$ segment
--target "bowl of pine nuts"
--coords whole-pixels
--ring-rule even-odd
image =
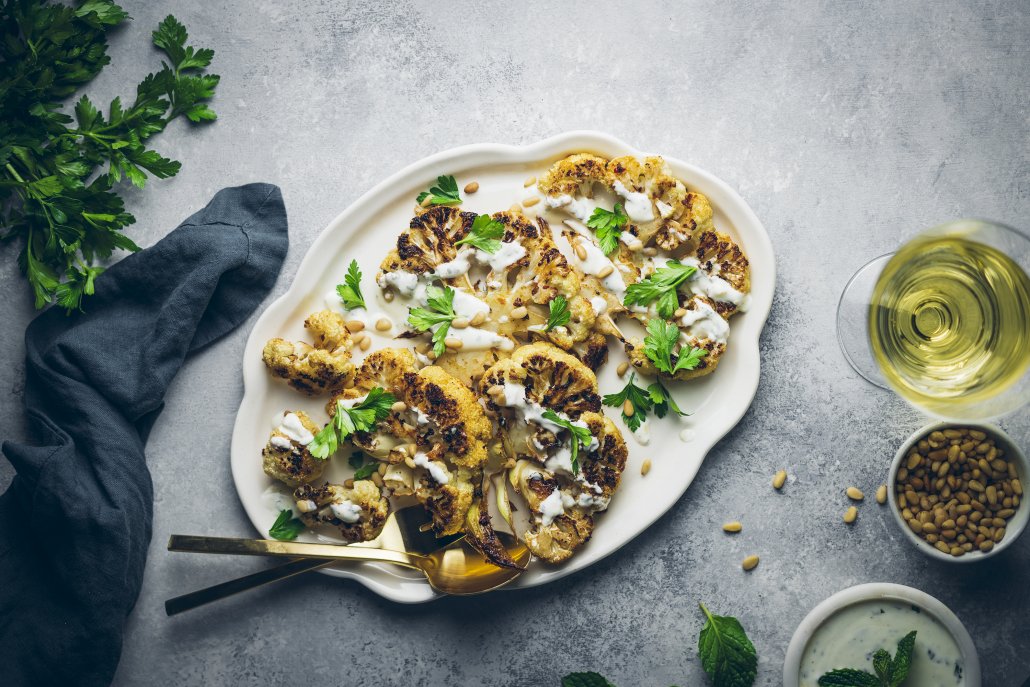
[[[952,562],[973,562],[995,555],[1016,540],[1026,526],[1030,511],[1023,501],[1023,489],[1030,467],[1025,455],[1006,433],[995,425],[936,423],[918,430],[898,451],[891,466],[888,483],[890,487],[890,508],[905,535],[920,551],[936,559]]]

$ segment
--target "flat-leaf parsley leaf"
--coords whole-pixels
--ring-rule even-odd
[[[621,204],[616,204],[612,212],[599,207],[595,209],[586,224],[595,231],[601,250],[608,256],[618,248],[618,241],[623,229],[628,222],[628,217],[625,213]]]
[[[470,244],[490,254],[496,253],[500,249],[501,241],[505,231],[503,223],[485,214],[481,214],[476,217],[467,235],[454,244],[459,245]]]
[[[673,375],[681,370],[694,370],[709,351],[696,347],[673,349],[679,344],[680,332],[675,325],[660,319],[651,319],[646,328],[648,333],[644,341],[644,353],[654,364],[656,369],[669,375]],[[674,353],[677,357],[676,362],[671,361]]]
[[[324,460],[337,451],[341,442],[356,431],[368,431],[388,415],[392,406],[397,399],[380,387],[374,387],[361,402],[349,408],[343,399],[337,401],[335,415],[307,446],[312,456]]]
[[[571,435],[571,457],[572,473],[575,475],[579,473],[578,455],[581,444],[584,448],[590,445],[592,438],[589,428],[574,424],[573,422],[556,414],[553,410],[548,409],[543,412],[542,417],[568,430]]]
[[[430,187],[429,191],[424,191],[417,195],[417,202],[421,204],[429,196],[431,205],[456,205],[462,202],[455,178],[451,175],[442,175],[437,178],[437,185]]]
[[[365,308],[366,304],[361,291],[360,284],[362,274],[356,260],[351,260],[343,283],[336,286],[337,293],[343,304],[344,308],[351,310],[361,308]]]
[[[454,291],[451,287],[439,287],[431,285],[427,287],[427,308],[409,308],[408,322],[416,331],[423,332],[437,326],[433,332],[432,339],[435,355],[439,357],[446,350],[445,341],[451,322],[455,319],[456,315],[453,307]]]
[[[685,265],[676,260],[669,260],[666,265],[657,269],[653,274],[642,280],[627,287],[624,303],[627,306],[635,305],[648,306],[657,300],[656,310],[660,316],[667,319],[671,318],[679,304],[677,293],[677,287],[691,277],[696,271],[696,267],[689,265]]]
[[[549,311],[548,320],[544,331],[550,331],[560,326],[563,326],[569,323],[571,319],[571,312],[570,312],[567,299],[562,295],[558,295],[548,303]]]
[[[269,530],[269,535],[277,540],[288,541],[294,540],[305,528],[304,522],[294,517],[291,509],[282,509]]]

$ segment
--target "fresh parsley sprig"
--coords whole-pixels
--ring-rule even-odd
[[[697,271],[693,265],[685,265],[676,260],[670,260],[666,265],[657,269],[653,274],[642,280],[627,287],[624,303],[627,306],[636,305],[647,306],[656,301],[656,306],[659,316],[666,319],[671,318],[679,304],[677,292],[677,288]]]
[[[911,631],[898,642],[897,649],[893,659],[888,651],[881,648],[873,654],[873,664],[875,675],[863,670],[853,669],[836,669],[825,674],[818,679],[818,686],[823,687],[901,687],[907,678],[909,671],[917,631]]]
[[[501,240],[505,231],[503,223],[485,214],[481,214],[476,217],[467,235],[454,244],[459,245],[469,244],[491,254],[496,253],[501,247]]]
[[[424,191],[417,195],[417,202],[421,204],[428,196],[430,199],[430,204],[435,205],[443,205],[448,206],[457,205],[462,202],[455,178],[451,175],[442,175],[437,178],[437,185],[430,187],[429,191]]]
[[[622,390],[616,393],[605,395],[602,399],[603,404],[610,407],[624,408],[627,400],[631,403],[634,411],[632,415],[622,414],[622,420],[631,431],[637,431],[646,419],[649,412],[653,412],[658,418],[664,418],[670,411],[680,415],[688,415],[678,405],[668,390],[660,381],[656,381],[645,388],[635,384],[635,373],[631,373],[631,377]]]
[[[580,426],[567,419],[563,418],[556,414],[553,410],[548,409],[543,412],[542,417],[568,430],[571,436],[571,458],[572,472],[574,475],[579,473],[578,456],[581,444],[584,449],[591,443],[592,437],[589,428]]]
[[[347,407],[342,399],[337,401],[335,415],[307,446],[309,451],[313,457],[324,460],[336,452],[343,441],[356,431],[368,431],[389,414],[391,407],[397,399],[380,387],[375,387],[368,392],[365,399],[351,407]]]
[[[698,650],[703,668],[712,680],[715,687],[750,687],[754,683],[757,673],[757,652],[739,621],[735,617],[714,615],[702,604],[698,604],[706,618],[706,622],[699,635]]]
[[[621,204],[616,204],[612,212],[599,207],[595,209],[586,224],[595,231],[601,250],[608,256],[617,250],[619,238],[625,226],[628,222],[628,217],[625,213]]]
[[[374,461],[365,462],[365,457],[363,453],[359,452],[353,452],[348,460],[349,465],[355,470],[353,479],[358,480],[368,479],[374,473],[378,471],[378,463]]]
[[[644,353],[654,364],[656,369],[672,376],[681,370],[694,370],[708,353],[705,349],[691,346],[689,349],[682,347],[675,353],[677,361],[673,362],[674,349],[679,342],[680,334],[679,329],[673,324],[661,319],[653,319],[648,322],[646,329],[648,333],[644,340]]]
[[[360,269],[356,260],[351,260],[343,283],[336,286],[337,293],[346,309],[350,310],[366,308],[366,304],[361,290],[360,283],[362,276]]]
[[[551,331],[557,327],[567,325],[571,319],[571,314],[567,299],[562,295],[558,295],[548,303],[549,311],[548,320],[544,331]]]
[[[429,330],[434,326],[439,325],[432,335],[432,341],[434,345],[434,352],[438,357],[443,354],[446,348],[445,342],[451,323],[457,316],[453,308],[454,290],[450,287],[439,287],[431,285],[427,287],[427,308],[409,308],[408,322],[416,331],[423,332]]]
[[[146,148],[146,141],[180,115],[196,122],[210,121],[217,116],[207,105],[220,78],[204,72],[215,51],[187,46],[187,29],[172,16],[166,17],[152,34],[153,43],[167,55],[168,63],[137,85],[135,99],[126,107],[118,97],[109,104],[106,116],[84,95],[74,104],[74,119],[60,110],[64,100],[108,65],[106,32],[127,18],[125,11],[111,0],[88,0],[75,7],[35,0],[0,4],[0,71],[0,239],[20,239],[22,246],[18,261],[34,292],[36,309],[54,302],[69,310],[81,307],[83,299],[94,293],[94,280],[104,269],[94,264],[118,250],[137,251],[139,247],[121,231],[136,221],[113,186],[123,178],[142,189],[148,177],[166,178],[178,173],[181,164]]]
[[[276,519],[268,532],[270,536],[277,540],[288,541],[294,540],[305,528],[304,522],[294,517],[291,509],[283,509],[279,513]]]

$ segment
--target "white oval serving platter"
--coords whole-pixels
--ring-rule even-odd
[[[277,418],[286,408],[308,411],[316,422],[325,422],[324,398],[305,398],[268,374],[260,357],[264,343],[273,336],[304,340],[302,323],[309,313],[326,307],[326,297],[344,277],[350,259],[357,259],[364,273],[363,288],[370,310],[389,314],[396,323],[404,322],[403,308],[383,302],[373,281],[379,264],[413,214],[415,196],[442,174],[454,174],[460,189],[473,180],[481,184],[478,193],[465,195],[461,209],[483,213],[503,210],[534,193],[523,186],[527,178],[543,174],[553,162],[573,152],[591,152],[608,158],[626,155],[647,155],[619,140],[598,132],[578,131],[559,135],[528,146],[477,144],[452,149],[416,162],[375,186],[334,219],[309,248],[288,291],[268,307],[255,324],[244,351],[243,370],[245,389],[232,437],[231,464],[234,481],[242,503],[253,524],[264,537],[281,507],[291,507],[285,488],[279,490],[261,469],[261,451]],[[737,424],[753,400],[759,381],[759,338],[771,308],[776,271],[771,243],[760,221],[742,198],[723,181],[692,165],[663,155],[676,177],[711,200],[716,228],[738,240],[750,260],[752,299],[748,311],[733,318],[728,349],[714,374],[672,389],[688,418],[651,419],[651,441],[645,447],[626,431],[616,411],[605,409],[625,433],[630,455],[620,488],[606,513],[599,514],[592,539],[565,565],[553,567],[535,560],[530,569],[505,590],[541,585],[585,568],[622,547],[663,515],[686,492],[708,451]],[[439,596],[418,573],[385,564],[359,564],[321,570],[326,574],[355,579],[382,596],[403,603],[427,602]],[[609,362],[598,377],[602,394],[617,391],[624,383],[614,370],[625,357],[620,345],[611,345]],[[325,476],[340,482],[351,474],[343,450]],[[404,343],[390,341],[397,330],[375,337],[374,348]],[[652,468],[645,478],[639,472],[644,458],[651,458]],[[308,532],[301,539],[333,541]],[[529,215],[542,212],[540,203],[526,210]],[[547,214],[554,226],[561,217]]]

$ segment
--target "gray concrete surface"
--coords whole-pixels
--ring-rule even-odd
[[[173,3],[198,44],[216,48],[218,123],[192,132],[177,124],[153,142],[160,151],[185,162],[180,176],[125,195],[139,223],[130,231],[139,244],[150,245],[224,186],[259,180],[280,184],[289,209],[292,247],[274,296],[286,289],[306,248],[332,217],[378,180],[427,154],[468,142],[527,143],[568,129],[595,128],[704,167],[736,187],[763,220],[777,250],[779,277],[774,308],[763,339],[762,382],[753,407],[734,432],[714,449],[682,502],[646,534],[596,567],[541,589],[406,607],[383,601],[355,584],[313,575],[169,620],[162,610],[167,597],[255,569],[261,562],[167,554],[163,547],[170,532],[253,533],[233,489],[228,463],[229,433],[241,394],[240,357],[248,326],[189,362],[176,380],[147,450],[156,488],[156,523],[143,592],[130,619],[116,684],[235,684],[556,685],[569,670],[598,670],[619,685],[705,685],[695,646],[702,622],[696,603],[740,617],[760,653],[759,685],[778,685],[785,648],[796,625],[813,605],[837,590],[860,582],[889,581],[913,585],[936,595],[956,611],[976,639],[988,687],[1018,686],[1030,673],[1030,536],[991,563],[957,568],[930,562],[905,543],[884,509],[867,503],[853,529],[841,524],[846,484],[879,485],[896,446],[925,421],[921,414],[854,375],[837,351],[833,319],[838,294],[854,269],[924,227],[963,215],[987,216],[1030,228],[1030,7],[1027,3],[641,2],[603,8],[602,3],[370,3],[205,0]],[[9,248],[0,254],[2,383],[0,425],[6,438],[24,439],[22,331],[34,312]],[[124,94],[159,60],[149,46],[149,33],[171,5],[124,0],[135,21],[113,37],[112,64],[88,90],[102,99]],[[1002,423],[1025,446],[1030,446],[1030,413]],[[769,489],[770,475],[783,466],[794,476],[783,495]],[[718,525],[731,517],[744,520],[745,533],[728,539]],[[759,569],[745,575],[738,562],[752,551],[763,556]],[[11,466],[2,460],[0,487],[10,480]]]

